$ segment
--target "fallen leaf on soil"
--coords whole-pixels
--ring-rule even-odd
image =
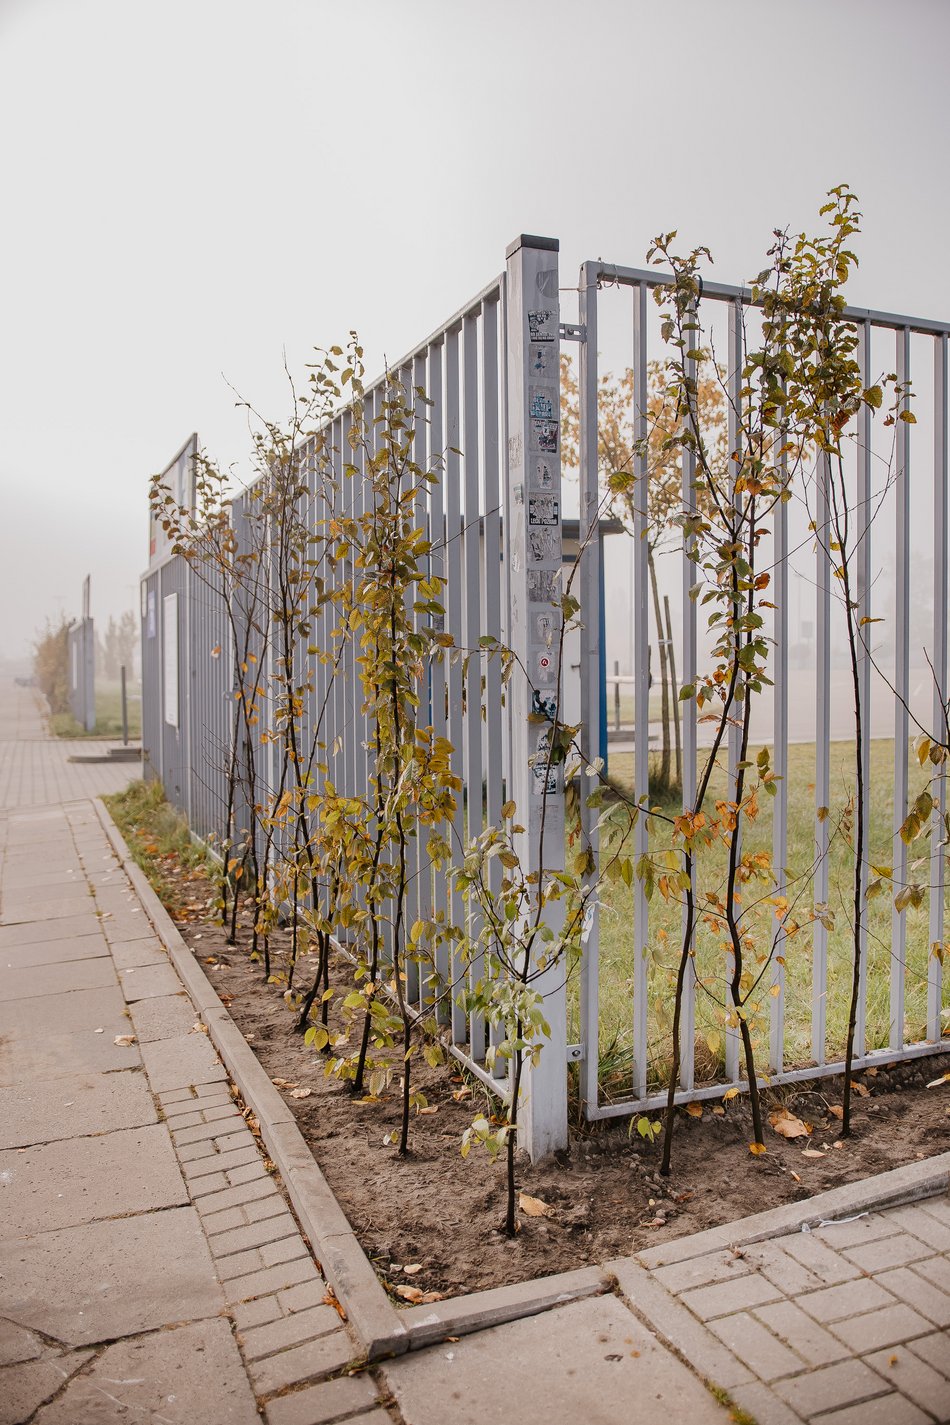
[[[93,1033],[100,1034],[104,1033],[104,1029],[102,1028],[97,1028]]]
[[[769,1121],[775,1133],[787,1139],[791,1139],[810,1136],[811,1129],[800,1119],[783,1108],[769,1115]]]
[[[135,1035],[129,1034],[116,1036],[114,1039],[114,1044],[121,1047],[128,1047],[135,1043]]]
[[[843,1106],[835,1105],[830,1105],[827,1110],[828,1114],[840,1120],[843,1120],[844,1114]]]
[[[519,1207],[527,1215],[534,1217],[551,1217],[555,1215],[555,1208],[537,1198],[522,1192],[519,1196]]]
[[[844,1145],[841,1140],[835,1140],[831,1146],[833,1150],[837,1150],[841,1149]]]
[[[854,1080],[851,1080],[851,1089],[863,1097],[869,1096],[869,1090],[864,1084]]]
[[[431,1105],[418,1109],[418,1116],[431,1116],[437,1114],[439,1111],[438,1106]]]
[[[759,1142],[749,1143],[749,1151],[754,1155],[764,1155],[767,1151],[766,1146]]]
[[[725,1109],[720,1105],[716,1105],[711,1109],[713,1116],[725,1116]]]
[[[406,1275],[413,1275],[419,1273],[423,1268],[421,1263],[413,1263],[411,1264],[406,1264],[402,1269]]]
[[[822,1158],[826,1155],[822,1151],[811,1148],[807,1148],[802,1151],[801,1156],[809,1158]]]
[[[724,1101],[729,1101],[739,1095],[740,1091],[737,1087],[731,1087],[723,1096]]]
[[[398,1285],[394,1288],[395,1294],[405,1300],[415,1304],[422,1302],[424,1294],[419,1288],[409,1285]]]
[[[452,1097],[454,1101],[458,1102],[471,1095],[471,1089],[467,1086],[463,1086],[463,1087],[453,1092]]]
[[[950,1081],[950,1071],[929,1082],[926,1086],[929,1089],[938,1086],[943,1083]]]
[[[312,1095],[312,1089],[308,1088],[296,1088],[291,1091],[291,1096],[297,1099],[304,1099]]]
[[[646,1221],[641,1225],[645,1228],[658,1228],[666,1225],[666,1218],[657,1217]]]
[[[703,1108],[701,1104],[696,1102],[692,1102],[686,1105],[686,1113],[690,1116],[696,1119],[701,1119],[703,1115]]]
[[[439,1301],[444,1299],[444,1294],[436,1291],[431,1291],[423,1294],[421,1300],[423,1304],[427,1304]]]
[[[790,1170],[790,1175],[793,1179],[795,1181],[799,1183],[802,1181],[801,1177],[796,1172]]]

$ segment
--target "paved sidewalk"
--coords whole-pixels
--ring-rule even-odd
[[[0,752],[16,802],[0,814],[0,1425],[102,1425],[114,1421],[183,1425],[330,1425],[507,1425],[510,1420],[622,1425],[720,1425],[731,1417],[705,1386],[714,1384],[760,1425],[905,1425],[950,1419],[950,1198],[942,1197],[788,1235],[778,1213],[761,1241],[737,1250],[738,1224],[607,1264],[616,1290],[409,1353],[368,1372],[343,1374],[360,1349],[328,1299],[326,1285],[179,979],[105,835],[89,796],[127,779],[136,769],[71,765],[23,707],[30,694],[0,690]]]

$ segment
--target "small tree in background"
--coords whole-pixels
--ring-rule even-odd
[[[678,703],[668,599],[661,599],[657,560],[682,542],[678,521],[682,503],[682,459],[674,437],[680,417],[674,390],[665,363],[655,359],[648,364],[647,405],[649,477],[646,488],[648,567],[657,638],[661,708],[662,738],[659,765],[651,770],[651,794],[662,800],[674,794],[682,784]],[[600,377],[598,393],[598,465],[603,488],[610,492],[612,509],[632,533],[634,510],[634,497],[624,482],[609,483],[612,474],[632,474],[637,442],[638,399],[632,367],[617,376],[610,371]],[[705,439],[711,466],[722,473],[726,456],[727,409],[720,376],[705,349],[697,362],[696,411]],[[566,465],[578,467],[580,429],[579,390],[571,356],[561,355],[562,456]],[[677,756],[673,773],[673,740]]]
[[[48,619],[44,630],[34,644],[34,672],[40,688],[47,700],[52,714],[69,713],[69,673],[68,632],[70,624],[62,615],[59,624],[55,625]]]

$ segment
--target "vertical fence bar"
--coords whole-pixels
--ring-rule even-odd
[[[564,803],[562,767],[549,764],[550,723],[545,715],[532,717],[532,693],[537,690],[535,673],[546,646],[539,621],[558,615],[561,576],[558,257],[556,240],[522,236],[507,251],[508,438],[509,464],[506,494],[505,547],[512,573],[509,642],[527,675],[516,671],[512,686],[512,794],[525,832],[517,839],[522,865],[538,875],[539,890],[564,863]],[[534,1160],[567,1144],[566,992],[563,962],[535,968],[534,989],[541,994],[550,1034],[535,1065],[525,1060],[525,1089],[518,1138]],[[558,903],[549,903],[542,909],[546,923],[558,934]],[[542,511],[557,508],[556,524],[544,523]],[[562,690],[556,684],[552,688],[558,712]]]
[[[430,562],[433,573],[445,578],[447,574],[446,533],[444,506],[446,443],[443,433],[443,389],[442,370],[443,346],[440,340],[429,347],[427,355],[428,397],[431,403],[430,409],[429,462],[438,475],[429,490],[429,537],[432,547]],[[431,666],[431,718],[434,737],[443,739],[447,736],[446,713],[446,653],[443,649]],[[443,940],[437,946],[435,955],[437,1014],[440,1023],[449,1023],[452,1017],[451,1000],[447,996],[451,983],[451,967],[448,943]],[[433,890],[433,914],[443,926],[448,916],[450,897],[447,876],[441,871],[435,874]]]
[[[895,887],[903,887],[907,880],[908,861],[907,848],[900,835],[900,828],[907,814],[908,795],[909,683],[910,555],[910,424],[898,418],[896,437],[896,568],[894,741],[893,874]],[[903,1049],[904,1030],[906,965],[906,916],[892,907],[889,1048]],[[910,410],[910,329],[906,327],[897,333],[897,379],[902,391],[901,412]]]
[[[591,759],[596,755],[600,723],[600,659],[604,632],[600,620],[601,565],[599,527],[597,290],[596,269],[588,263],[581,267],[579,282],[579,323],[585,331],[579,354],[579,462],[581,563],[580,574],[580,715],[584,754]],[[580,980],[580,1034],[583,1056],[580,1067],[581,1101],[584,1108],[599,1104],[599,916],[596,904],[591,905],[585,931]],[[587,805],[588,784],[582,774],[579,784],[582,833],[593,853],[595,864],[599,866],[599,839],[595,828],[598,812]]]
[[[464,699],[464,793],[466,801],[466,836],[469,841],[481,834],[483,827],[483,775],[479,639],[481,634],[480,602],[481,532],[479,492],[479,431],[478,316],[470,311],[463,320],[463,515],[462,560],[464,572],[463,615],[463,641],[466,663],[463,675]],[[485,1055],[485,1021],[481,1013],[472,1013],[469,1022],[469,1035],[472,1058],[480,1062]],[[472,943],[476,943],[482,927],[482,913],[473,897],[468,906],[467,927]],[[472,989],[484,976],[484,954],[477,953],[469,966],[469,981]]]
[[[692,589],[698,578],[698,568],[689,556],[695,544],[695,535],[689,534],[685,536],[681,560],[682,621],[683,658],[682,682],[684,686],[695,686],[697,674],[697,600]],[[695,952],[696,928],[694,923],[691,934],[691,944],[681,947],[690,957],[684,984],[680,1028],[680,1089],[690,1090],[695,1084],[695,1035],[697,980]],[[682,805],[686,810],[694,811],[698,791],[697,774],[697,704],[694,696],[682,702],[683,761],[682,766]],[[682,449],[682,477],[681,502],[684,518],[688,520],[697,512],[696,480],[696,453],[691,447]],[[697,363],[694,359],[686,357],[684,363],[687,379],[695,379]],[[691,891],[695,901],[697,880],[695,864],[691,872]],[[687,909],[684,904],[681,923],[684,940],[687,932]],[[691,319],[698,321],[698,309]]]
[[[948,480],[948,339],[945,333],[934,339],[934,618],[932,659],[935,678],[932,715],[935,737],[946,736],[948,633]],[[946,763],[937,781],[936,800],[931,835],[931,884],[929,930],[927,1027],[927,1040],[938,1041],[943,1036],[942,1015],[942,959],[945,925],[945,851],[941,844],[943,836],[943,821],[946,811]]]
[[[728,447],[731,458],[729,481],[729,503],[735,512],[744,502],[736,491],[736,476],[740,468],[743,440],[742,409],[742,371],[744,360],[743,307],[738,299],[729,304],[728,347],[728,384],[729,392],[728,415]],[[740,723],[745,711],[743,704],[734,704],[728,734],[728,779],[730,799],[737,801],[738,763],[740,759],[741,733]],[[737,1020],[733,1026],[728,1021],[725,1036],[725,1075],[730,1082],[737,1082],[739,1075],[740,1040]],[[731,950],[727,957],[727,988],[725,998],[730,1020],[735,1018],[736,1008],[729,985],[734,972],[734,956]],[[741,855],[742,826],[738,813],[733,837],[739,842],[737,855]]]
[[[484,591],[484,633],[501,643],[502,527],[500,500],[500,459],[498,327],[499,302],[493,295],[484,302],[482,312],[481,386],[482,392],[482,444],[484,483],[483,548],[484,556],[480,573]],[[484,685],[484,735],[487,825],[500,826],[503,801],[502,732],[502,688],[500,655],[496,652],[481,660],[480,680]],[[502,868],[496,857],[489,864],[489,890],[495,898],[501,893]],[[489,1028],[490,1043],[496,1048],[504,1039],[504,1026],[497,1024]],[[503,1058],[497,1058],[491,1072],[500,1079],[508,1071]]]
[[[815,906],[827,906],[829,894],[829,841],[828,808],[830,789],[829,765],[830,749],[830,636],[831,588],[829,479],[830,473],[828,456],[818,456],[816,475],[816,645],[815,852],[817,864],[814,883]],[[820,918],[813,923],[812,990],[812,1056],[817,1064],[825,1064],[828,973],[828,930]]]
[[[413,415],[413,458],[421,473],[430,470],[428,411],[425,399],[426,365],[424,353],[420,352],[414,357],[412,365],[412,390],[410,398]],[[416,916],[423,921],[429,921],[432,913],[432,868],[426,845],[426,828],[421,825],[417,827],[414,849],[414,866],[417,884],[416,897]],[[428,489],[422,474],[417,474],[413,525],[427,539],[428,517]],[[418,1008],[424,1012],[431,1003],[434,987],[431,983],[432,969],[426,949],[426,958],[420,967],[416,1001]],[[424,728],[431,725],[429,671],[426,667],[419,695],[417,722]],[[429,623],[428,615],[415,615],[416,630]],[[427,558],[424,562],[425,571],[429,573],[429,562]],[[413,603],[418,595],[413,591]]]
[[[870,816],[871,664],[867,640],[871,608],[872,573],[871,568],[872,471],[871,410],[863,403],[858,418],[857,482],[857,523],[859,534],[856,567],[860,641],[858,651],[858,695],[862,712],[863,746],[862,756],[863,812],[865,835],[864,865],[860,868],[862,917],[859,932],[859,985],[854,1044],[855,1055],[860,1058],[866,1051],[868,952],[867,897],[870,844]],[[858,359],[865,388],[871,386],[871,325],[865,321],[859,325]]]
[[[635,490],[634,523],[634,638],[636,654],[634,697],[634,797],[641,809],[634,831],[634,850],[637,866],[649,850],[648,828],[644,811],[649,802],[649,566],[648,490],[649,466],[647,447],[648,430],[647,287],[641,284],[633,288],[632,332],[634,371]],[[649,907],[642,878],[637,874],[634,883],[633,1092],[638,1098],[646,1094],[648,1069],[648,981]]]
[[[460,480],[459,328],[455,326],[445,336],[445,422],[446,464],[445,468],[446,558],[446,606],[450,629],[458,646],[464,642],[462,603],[462,510]],[[448,735],[453,747],[451,761],[453,774],[464,780],[463,750],[464,742],[462,670],[458,655],[452,654],[447,673],[447,719]],[[466,1015],[457,995],[463,983],[462,967],[458,962],[457,953],[453,951],[451,977],[453,988],[451,1007],[453,1040],[457,1044],[465,1043],[467,1035]],[[465,840],[463,797],[459,795],[451,833],[454,855],[461,856]],[[453,884],[450,895],[451,924],[462,925],[465,911],[460,893]]]
[[[773,566],[774,608],[773,701],[773,751],[772,768],[777,779],[772,822],[772,860],[776,882],[775,893],[780,898],[787,893],[788,831],[788,704],[789,695],[788,656],[789,618],[788,524],[787,503],[779,497],[773,512],[774,561]],[[785,1010],[785,936],[780,926],[776,932],[771,976],[773,989],[770,1006],[770,1071],[774,1074],[780,1073],[784,1064]],[[777,469],[778,482],[783,490],[787,483],[787,455],[783,449],[778,456]]]

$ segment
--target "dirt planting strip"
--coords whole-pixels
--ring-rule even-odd
[[[121,835],[103,803],[96,798],[95,809],[112,846],[238,1090],[259,1121],[263,1141],[279,1171],[301,1225],[370,1362],[397,1355],[451,1335],[463,1335],[543,1312],[563,1304],[613,1290],[614,1276],[595,1267],[560,1273],[435,1304],[398,1310],[392,1304],[282,1098],[237,1027],[140,868],[135,864]]]

